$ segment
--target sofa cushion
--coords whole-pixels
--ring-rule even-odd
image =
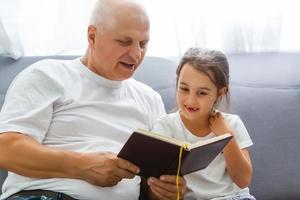
[[[285,199],[294,200],[299,199],[300,195],[299,184],[300,186],[300,158],[299,154],[300,150],[300,125],[299,121],[300,117],[300,53],[254,53],[252,54],[235,54],[229,55],[231,82],[232,112],[237,113],[241,117],[245,124],[254,143],[250,150],[254,169],[251,190],[257,199],[268,200],[280,200]]]

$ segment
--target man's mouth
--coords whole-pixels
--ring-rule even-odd
[[[120,62],[122,65],[128,69],[133,69],[134,68],[134,64],[132,64],[124,62]]]

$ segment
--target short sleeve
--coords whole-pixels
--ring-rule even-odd
[[[61,97],[62,92],[62,87],[44,71],[39,70],[33,65],[32,65],[17,76],[8,89],[2,109],[0,113],[0,133],[5,132],[19,132],[29,136],[41,143],[45,136],[49,127],[52,118],[54,102]]]
[[[240,118],[239,116],[235,115],[234,116],[231,122],[231,125],[234,130],[236,134],[235,136],[238,144],[240,148],[241,149],[246,148],[252,145],[253,145],[253,143],[246,128],[244,124]]]

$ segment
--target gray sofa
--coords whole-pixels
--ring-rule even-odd
[[[258,200],[300,200],[300,136],[300,53],[253,53],[251,54],[232,54],[228,55],[231,72],[231,112],[240,115],[246,126],[255,144],[250,150],[254,169],[254,173],[251,190]],[[154,57],[146,57],[142,65],[135,75],[135,78],[150,85],[161,94],[167,110],[172,109],[175,105],[175,87],[174,89],[176,64],[168,60]],[[16,62],[8,58],[0,57],[0,107],[2,105],[5,93],[11,81],[16,74],[30,64],[46,57],[26,57]],[[2,170],[0,173],[0,187],[7,172]],[[58,57],[61,59],[70,59],[74,57]]]

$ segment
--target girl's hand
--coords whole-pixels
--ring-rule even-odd
[[[220,112],[214,112],[211,116],[209,120],[209,126],[212,132],[216,134],[217,135],[221,135],[227,133],[229,133],[233,135],[233,131],[224,118]]]

